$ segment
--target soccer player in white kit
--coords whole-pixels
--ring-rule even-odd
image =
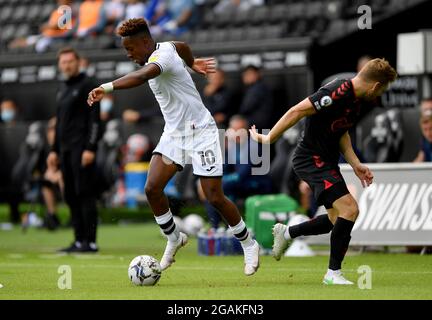
[[[155,43],[149,31],[148,25],[144,19],[131,19],[122,23],[117,32],[122,38],[122,43],[127,52],[128,58],[139,64],[142,68],[112,82],[103,84],[89,93],[88,101],[89,105],[101,100],[105,94],[115,90],[133,88],[148,82],[159,104],[165,120],[164,131],[151,159],[145,192],[157,222],[167,238],[167,245],[160,264],[163,270],[167,268],[173,263],[176,252],[187,243],[187,235],[178,230],[169,207],[168,200],[163,191],[169,180],[188,163],[192,163],[194,174],[200,177],[201,185],[207,199],[222,215],[229,225],[235,237],[241,242],[244,253],[244,274],[253,275],[259,267],[259,245],[251,237],[237,208],[223,193],[221,181],[223,173],[223,162],[217,127],[213,118],[204,105],[192,79],[186,67],[188,66],[196,72],[204,75],[215,71],[215,62],[213,58],[195,60],[189,47],[183,42],[169,42]]]

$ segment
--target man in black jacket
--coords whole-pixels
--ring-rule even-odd
[[[246,88],[238,113],[246,118],[249,123],[257,124],[255,125],[261,129],[270,129],[272,124],[271,120],[273,109],[273,100],[271,91],[262,80],[260,70],[259,68],[253,65],[249,65],[243,70],[242,77],[243,83]]]
[[[95,157],[100,127],[100,108],[98,103],[89,108],[86,102],[88,93],[95,85],[92,79],[79,71],[79,55],[73,48],[63,48],[58,55],[58,64],[65,80],[61,85],[57,95],[57,115],[56,136],[54,146],[47,159],[48,167],[55,167],[60,165],[64,180],[64,197],[71,211],[75,240],[70,247],[60,250],[64,252],[97,252],[96,237],[97,222],[96,189],[95,183],[96,179]]]
[[[237,111],[232,109],[232,94],[228,88],[225,81],[225,72],[221,69],[216,69],[216,73],[212,73],[207,76],[208,82],[204,88],[202,93],[202,97],[204,104],[210,112],[214,118],[216,122],[219,127],[227,125],[229,121],[229,117]]]

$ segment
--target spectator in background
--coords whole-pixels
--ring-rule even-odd
[[[420,126],[422,135],[421,146],[420,150],[417,156],[413,162],[432,162],[432,99],[426,99],[421,102],[421,107]]]
[[[198,19],[195,1],[193,0],[164,0],[157,10],[155,18],[156,25],[152,27],[152,32],[156,35],[162,32],[168,33],[177,36],[187,31],[191,27],[196,24]]]
[[[87,74],[88,69],[90,65],[90,61],[85,57],[81,57],[79,63],[79,72],[81,73],[85,73]]]
[[[1,200],[7,202],[10,208],[10,217],[12,223],[20,223],[20,218],[19,205],[22,195],[20,191],[9,181],[8,182],[9,178],[4,179],[2,176],[2,181],[0,181],[0,196]],[[0,123],[8,126],[14,126],[17,120],[18,116],[18,108],[14,100],[8,98],[4,98],[0,104]]]
[[[48,21],[40,27],[40,34],[15,39],[9,44],[9,48],[13,49],[16,48],[23,48],[34,45],[36,52],[45,52],[51,44],[57,41],[63,41],[73,36],[76,26],[76,7],[72,5],[72,0],[57,0],[57,7],[52,12]],[[71,21],[69,22],[62,17],[65,12],[58,9],[62,6],[67,6],[71,7],[72,11]]]
[[[112,118],[112,114],[114,103],[114,98],[112,94],[106,94],[102,100],[100,102],[100,119],[103,127]],[[101,131],[103,134],[104,128]]]
[[[360,72],[360,71],[367,63],[373,59],[373,57],[369,55],[364,55],[360,57],[357,62],[357,67],[356,69],[357,73]]]
[[[61,17],[64,13],[60,10],[58,10],[60,6],[72,6],[72,0],[58,0],[57,3],[58,7],[54,9],[51,14],[48,22],[41,26],[41,38],[36,42],[35,49],[38,52],[43,52],[55,41],[62,41],[71,37],[73,34],[76,21],[76,14],[72,9],[72,20],[68,27],[66,22],[63,27],[59,25],[59,21],[61,21]]]
[[[125,122],[130,123],[136,123],[148,120],[153,117],[162,117],[162,115],[160,109],[146,109],[138,111],[131,109],[128,108],[123,111],[122,117]]]
[[[2,101],[0,105],[1,118],[1,122],[8,125],[13,125],[17,122],[18,118],[18,107],[14,100],[7,98]]]
[[[56,212],[56,204],[57,194],[62,193],[64,188],[62,175],[60,169],[53,167],[46,167],[44,173],[42,181],[42,186],[41,190],[44,201],[47,211],[44,222],[44,226],[49,230],[56,230],[60,225],[60,221]],[[46,156],[54,145],[55,137],[56,117],[53,117],[48,121],[46,134],[47,144],[47,149]]]
[[[426,115],[426,116],[430,114],[431,111],[432,113],[432,98],[427,98],[429,99],[423,99],[420,106],[421,116]]]
[[[248,132],[249,125],[247,119],[239,115],[234,115],[229,122],[229,127],[226,132],[225,143],[225,153],[224,175],[222,179],[222,184],[224,193],[230,200],[235,201],[239,199],[243,199],[253,194],[265,194],[271,192],[271,182],[269,176],[256,175],[252,175],[252,170],[253,166],[251,158],[251,154],[258,154],[260,146],[254,141],[249,139]],[[213,228],[218,228],[221,219],[216,209],[206,200],[201,188],[200,184],[198,184],[198,193],[206,208],[210,222]]]
[[[414,162],[432,162],[432,98],[422,100],[420,108],[421,109],[420,120],[420,125],[422,136],[421,140],[421,144],[419,152],[417,156],[414,160]],[[407,246],[406,249],[408,253],[422,253],[422,249],[425,254],[432,254],[432,246],[428,246],[424,247],[420,246]]]
[[[257,66],[249,65],[242,71],[242,80],[246,90],[244,94],[242,102],[239,109],[239,114],[245,117],[250,124],[262,129],[271,128],[271,118],[273,110],[273,100],[272,93],[262,80],[260,70]]]
[[[160,0],[150,0],[146,1],[136,0],[112,0],[105,4],[106,24],[105,33],[112,34],[119,25],[123,20],[128,20],[134,18],[144,18],[150,22],[155,14],[159,1]]]
[[[363,55],[358,58],[356,66],[356,72],[342,72],[329,76],[326,78],[321,82],[321,86],[323,86],[333,80],[337,78],[340,79],[350,79],[354,77],[363,67],[366,63],[373,59],[374,58],[368,55]]]
[[[106,11],[104,7],[104,0],[84,0],[81,4],[79,8],[79,12],[77,26],[76,35],[78,38],[82,38],[100,33],[102,32],[107,22]]]
[[[117,25],[122,21],[125,15],[125,1],[121,0],[110,0],[105,3],[105,8],[106,22],[105,33],[109,34],[113,34]]]
[[[126,20],[134,18],[143,18],[145,15],[146,10],[146,6],[142,1],[136,0],[127,0],[126,2],[126,6],[124,20]]]
[[[228,120],[229,116],[232,111],[230,110],[231,94],[229,90],[225,84],[225,74],[223,70],[217,69],[215,73],[212,73],[207,76],[208,81],[207,85],[203,88],[203,100],[204,104],[210,112],[214,118],[218,126],[225,126]]]
[[[142,1],[136,0],[127,0],[126,10],[126,14],[125,15],[124,20],[126,20],[134,18],[144,18],[148,21],[151,21],[153,17],[155,14],[157,6],[158,6],[159,0],[149,0],[144,3]]]
[[[120,22],[123,18],[125,14],[125,1],[121,0],[111,0],[106,2],[105,7],[105,11],[106,15],[107,23],[116,24]]]
[[[108,122],[113,119],[114,101],[114,96],[111,94],[106,94],[102,100],[100,102],[100,126],[99,135],[101,139],[102,139],[105,132],[106,131]]]
[[[123,111],[122,117],[125,122],[130,123],[136,123],[142,121],[142,118],[140,112],[133,109],[127,109]]]

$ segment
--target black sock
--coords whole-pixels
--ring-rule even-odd
[[[338,217],[334,226],[331,236],[331,244],[329,265],[329,269],[333,270],[337,270],[341,269],[341,265],[345,255],[348,249],[351,238],[350,234],[354,225],[354,222]]]
[[[323,214],[303,223],[289,227],[289,233],[292,239],[300,236],[315,235],[324,234],[329,232],[333,229],[333,225],[329,219],[327,214]]]

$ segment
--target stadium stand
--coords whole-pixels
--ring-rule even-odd
[[[276,38],[306,36],[319,37],[333,37],[339,33],[343,34],[351,30],[345,27],[349,25],[357,18],[357,8],[361,3],[355,0],[303,1],[268,1],[266,5],[253,7],[247,10],[216,13],[212,10],[218,1],[207,1],[199,5],[201,14],[200,22],[191,30],[181,37],[193,42],[213,41],[217,42],[253,40],[263,38]],[[0,47],[3,52],[14,51],[33,51],[35,47],[25,50],[7,49],[13,39],[38,34],[40,25],[47,20],[56,6],[54,1],[27,1],[1,0],[0,5],[0,25],[1,29],[0,40]],[[387,15],[403,9],[418,1],[378,0],[373,2],[374,19],[380,19],[380,15]],[[73,42],[78,48],[84,50],[113,48],[119,46],[111,33],[110,40],[101,33],[102,41],[93,41]],[[372,1],[361,1],[362,4],[368,4]],[[96,16],[89,23],[96,23]],[[50,50],[57,50],[58,46],[53,46]],[[75,5],[83,1],[74,1]],[[242,29],[246,36],[242,37]],[[80,23],[87,23],[86,19]],[[226,32],[231,30],[236,32]]]

